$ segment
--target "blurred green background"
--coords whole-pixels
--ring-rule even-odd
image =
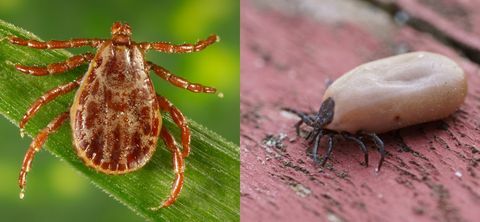
[[[148,59],[191,81],[214,87],[224,93],[225,97],[221,99],[214,95],[195,94],[171,86],[152,74],[156,91],[170,99],[185,115],[225,137],[234,143],[239,144],[239,0],[205,0],[201,1],[189,0],[166,1],[150,0],[139,1],[127,0],[93,0],[73,1],[51,0],[45,1],[23,0],[0,0],[0,18],[32,32],[44,40],[88,37],[109,38],[110,28],[114,21],[128,22],[132,28],[134,41],[170,41],[174,43],[195,42],[213,33],[218,34],[222,40],[201,52],[190,54],[163,54],[151,51],[147,55]],[[24,201],[18,198],[17,178],[24,154],[32,139],[19,137],[18,128],[1,116],[0,118],[0,221],[142,221],[144,220],[95,187],[83,176],[76,172],[68,165],[44,151],[37,155],[28,179],[29,190]],[[68,50],[74,53],[78,53],[92,50],[87,48]]]

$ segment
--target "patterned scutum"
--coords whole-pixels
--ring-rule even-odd
[[[105,173],[118,174],[129,172],[141,168],[150,158],[155,150],[161,124],[161,120],[156,99],[156,95],[145,68],[143,52],[137,46],[116,46],[106,41],[100,48],[81,84],[70,112],[72,129],[74,133],[74,141],[77,153],[87,165]]]

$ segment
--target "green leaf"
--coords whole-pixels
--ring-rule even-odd
[[[172,166],[171,155],[160,140],[154,156],[146,166],[135,172],[116,176],[99,173],[85,166],[75,153],[72,144],[72,137],[70,128],[68,124],[64,124],[57,133],[51,135],[46,143],[45,148],[56,156],[66,161],[79,171],[105,192],[148,220],[159,221],[239,221],[239,147],[193,121],[189,120],[189,124],[192,132],[192,153],[186,160],[185,184],[181,193],[180,197],[174,205],[157,211],[152,211],[148,208],[157,206],[165,200],[169,194],[174,177]],[[39,50],[10,44],[5,37],[10,35],[39,40],[35,35],[5,22],[0,20],[0,68],[0,113],[16,125],[30,105],[34,101],[47,91],[61,84],[68,82],[85,73],[87,66],[85,65],[67,73],[52,76],[38,77],[24,74],[15,70],[14,64],[41,65],[62,61],[72,55],[64,50]],[[35,135],[59,114],[68,110],[73,98],[73,92],[53,101],[41,109],[39,113],[27,124],[26,133],[31,136]],[[164,124],[178,139],[179,131],[170,118],[164,116]],[[28,190],[36,187],[29,187],[27,182],[26,196],[28,197]]]

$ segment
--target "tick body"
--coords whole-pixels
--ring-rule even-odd
[[[74,143],[78,156],[82,158],[86,164],[104,173],[117,174],[136,170],[143,166],[150,158],[155,150],[161,126],[161,118],[155,92],[146,71],[146,66],[141,50],[136,46],[115,45],[109,40],[100,45],[96,55],[93,59],[88,70],[81,83],[70,110],[70,120],[74,139]]]
[[[455,62],[444,56],[427,52],[415,52],[382,59],[364,64],[343,75],[328,87],[323,97],[321,107],[318,113],[310,114],[289,109],[285,109],[298,115],[301,119],[296,125],[297,133],[301,124],[305,123],[313,128],[307,139],[314,143],[313,156],[317,161],[317,150],[322,136],[327,136],[329,140],[329,146],[322,160],[323,165],[332,151],[335,136],[358,143],[365,155],[365,162],[368,166],[368,155],[363,139],[370,139],[375,143],[381,154],[381,158],[377,170],[382,166],[385,154],[383,143],[377,134],[386,132],[408,126],[444,118],[456,111],[464,101],[467,91],[467,85],[464,72]]]
[[[70,110],[60,115],[35,137],[25,157],[19,179],[22,199],[26,183],[26,174],[30,169],[34,154],[38,152],[50,134],[56,130],[69,118],[76,152],[86,165],[106,174],[122,174],[140,169],[149,161],[156,149],[157,139],[161,137],[172,154],[175,178],[169,198],[161,205],[152,209],[166,207],[174,203],[182,189],[184,176],[184,158],[188,156],[190,151],[190,132],[183,114],[166,99],[156,93],[148,74],[151,69],[163,79],[178,87],[198,93],[215,93],[216,89],[198,84],[191,83],[161,67],[145,60],[144,53],[150,49],[168,53],[186,53],[199,51],[218,40],[216,34],[195,44],[174,45],[166,42],[146,43],[138,43],[131,40],[131,30],[128,25],[117,22],[112,27],[112,39],[77,39],[66,41],[57,41],[41,42],[14,37],[10,37],[10,43],[36,48],[47,49],[89,46],[97,48],[95,55],[89,53],[69,58],[66,62],[52,64],[45,67],[15,65],[18,70],[28,74],[40,76],[64,72],[89,61],[89,67],[86,74],[74,81],[52,89],[33,103],[20,122],[21,131],[30,119],[38,112],[41,107],[59,96],[78,88]],[[162,124],[161,111],[168,112],[181,131],[183,151],[178,148],[174,138]]]

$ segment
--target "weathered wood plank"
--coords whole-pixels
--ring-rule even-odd
[[[420,30],[433,33],[442,41],[461,49],[466,56],[476,62],[480,64],[480,40],[478,37],[480,33],[480,16],[479,11],[480,5],[480,1],[462,0],[359,0],[373,3],[382,8],[398,18],[400,18],[413,27]]]
[[[477,65],[460,56],[455,50],[439,42],[429,34],[421,33],[409,27],[396,25],[387,14],[366,4],[348,0],[341,1],[329,0],[318,1],[302,0],[294,2],[259,0],[255,1],[242,1],[241,25],[241,216],[244,221],[455,221],[476,221],[480,216],[480,188],[479,168],[480,156],[480,81]],[[363,160],[362,152],[353,144],[340,141],[333,153],[333,158],[324,170],[314,164],[309,155],[309,146],[302,138],[296,138],[293,128],[296,119],[281,112],[281,107],[291,107],[302,110],[317,110],[327,83],[359,64],[382,57],[412,50],[426,50],[446,55],[457,61],[465,70],[469,79],[469,89],[466,103],[452,116],[444,120],[407,128],[382,135],[388,152],[385,166],[379,174],[374,173],[374,166],[366,168],[360,164]],[[371,146],[369,152],[372,166],[379,158],[378,154]]]

